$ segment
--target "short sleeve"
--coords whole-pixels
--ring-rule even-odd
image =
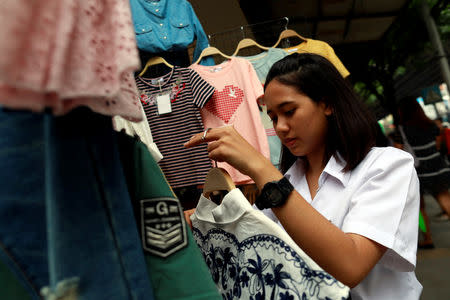
[[[419,211],[419,184],[412,156],[402,151],[392,148],[386,148],[368,165],[362,166],[367,169],[366,176],[362,179],[363,184],[357,187],[350,202],[349,210],[342,226],[343,231],[349,233],[355,233],[366,237],[388,248],[380,263],[397,271],[410,271],[414,270],[416,259]]]
[[[248,65],[249,78],[250,78],[253,90],[255,91],[255,101],[261,97],[263,96],[264,92],[263,85],[260,81],[256,72],[252,64],[251,63],[246,61]]]
[[[191,88],[194,100],[193,101],[196,106],[200,108],[204,108],[203,107],[213,94],[215,90],[213,86],[206,81],[194,70],[190,69],[189,80],[189,84]]]
[[[344,65],[335,53],[334,49],[329,45],[327,44],[326,46],[328,59],[329,59],[342,76],[343,77],[345,78],[349,76],[350,74],[350,72],[346,69]]]

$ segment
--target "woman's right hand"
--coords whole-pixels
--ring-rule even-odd
[[[221,162],[226,162],[244,174],[253,178],[260,168],[264,168],[264,166],[271,163],[266,158],[251,145],[235,130],[233,126],[223,126],[225,127],[213,128],[208,130],[203,140],[204,132],[199,133],[193,136],[184,146],[188,148],[193,147],[202,143],[208,143],[209,158]]]

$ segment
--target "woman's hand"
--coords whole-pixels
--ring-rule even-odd
[[[226,162],[244,174],[248,175],[256,182],[261,172],[263,173],[267,170],[274,168],[270,161],[259,152],[251,145],[235,130],[233,126],[223,126],[225,127],[213,128],[208,130],[203,140],[204,132],[194,135],[184,146],[188,148],[207,142],[209,143],[208,146],[209,158],[221,162]]]
[[[196,209],[194,208],[192,209],[186,210],[184,211],[184,215],[186,222],[192,230],[192,222],[190,218],[191,215],[194,214]]]

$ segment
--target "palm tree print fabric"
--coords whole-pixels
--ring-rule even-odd
[[[349,298],[349,288],[338,281],[322,269],[298,247],[283,229],[259,211],[254,210],[238,188],[226,195],[219,206],[201,196],[196,212],[192,217],[194,238],[200,248],[213,279],[224,299],[275,300],[318,299],[335,299],[340,300]]]

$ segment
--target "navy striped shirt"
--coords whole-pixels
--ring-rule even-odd
[[[429,178],[432,180],[443,174],[450,173],[450,169],[441,155],[438,151],[436,145],[436,138],[440,133],[439,129],[436,125],[432,124],[427,128],[421,128],[413,126],[405,126],[404,129],[406,136],[416,156],[420,163],[417,169],[417,173],[420,179],[425,178]]]
[[[203,184],[207,173],[211,167],[211,162],[208,156],[206,143],[187,150],[183,145],[191,136],[204,130],[203,124],[199,109],[205,105],[214,92],[214,87],[201,78],[193,69],[174,67],[170,73],[158,78],[148,78],[136,77],[136,82],[147,119],[149,123],[154,141],[164,157],[159,164],[172,188],[194,185]],[[162,94],[170,94],[172,113],[158,115],[157,97]]]

